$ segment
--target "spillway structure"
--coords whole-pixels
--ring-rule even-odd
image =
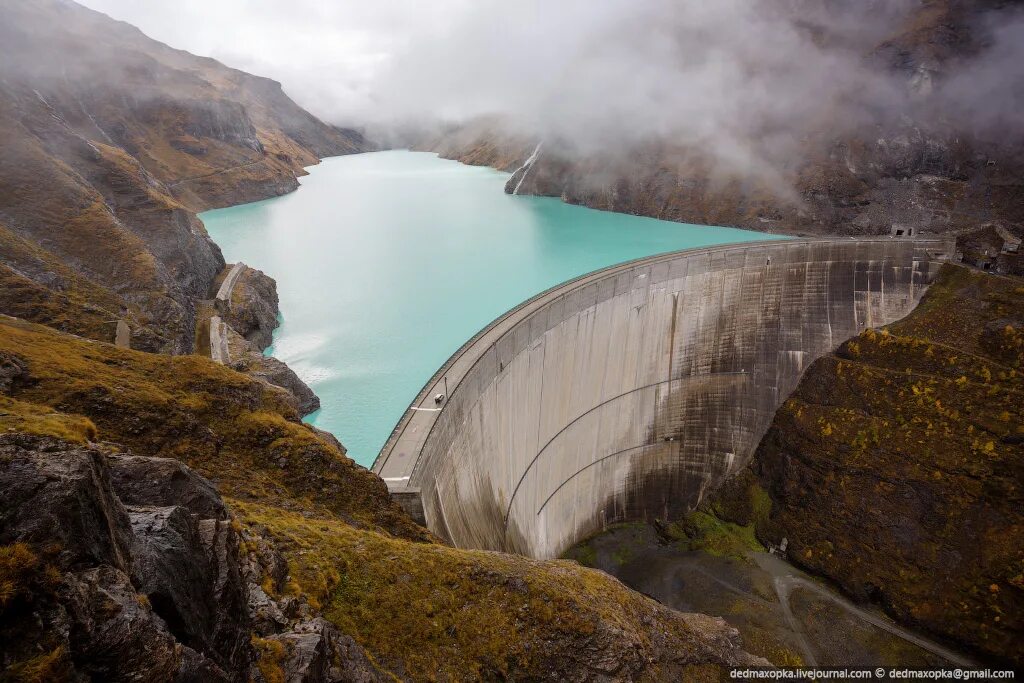
[[[620,521],[671,517],[693,508],[726,478],[746,466],[777,411],[812,362],[863,330],[897,321],[914,308],[954,246],[944,239],[843,239],[778,240],[688,250],[641,259],[591,273],[543,292],[500,317],[461,347],[425,386],[396,427],[373,466],[399,502],[421,517],[434,533],[458,547],[508,551],[549,559],[608,524]]]

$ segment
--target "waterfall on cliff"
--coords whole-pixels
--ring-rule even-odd
[[[522,172],[522,175],[512,193],[514,195],[518,195],[519,190],[529,171],[532,166],[536,161],[543,142],[539,142],[532,153],[520,169],[517,170],[516,173]]]

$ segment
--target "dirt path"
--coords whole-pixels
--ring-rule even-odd
[[[248,162],[220,169],[209,173],[191,177],[184,178],[168,183],[167,187],[172,189],[181,184],[189,182],[203,179],[230,172],[235,170],[252,166],[258,163],[262,163],[266,159],[260,158]]]
[[[802,588],[813,592],[820,597],[830,601],[862,620],[888,633],[915,645],[952,663],[965,667],[976,667],[974,662],[944,647],[900,627],[887,619],[860,607],[833,591],[807,578],[797,575],[794,568],[777,557],[764,553],[756,553],[755,557],[760,567],[774,577],[773,581],[780,604],[792,629],[799,637],[810,658],[809,663],[814,659],[803,629],[791,611],[790,600],[794,588]]]

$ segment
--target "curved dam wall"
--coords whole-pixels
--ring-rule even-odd
[[[469,341],[438,371],[403,417],[373,466],[398,499],[421,513],[430,529],[456,546],[509,551],[547,559],[611,522],[683,513],[747,463],[781,403],[794,390],[805,367],[861,330],[895,321],[911,311],[953,248],[944,240],[786,240],[683,251],[639,260],[592,273],[543,293],[505,314]]]

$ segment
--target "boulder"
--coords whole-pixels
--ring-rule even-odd
[[[227,296],[226,300],[217,302],[223,319],[239,334],[252,344],[257,350],[262,351],[272,344],[272,334],[278,325],[279,303],[275,280],[258,270],[245,266]]]
[[[128,575],[116,568],[105,565],[66,576],[60,599],[70,616],[70,631],[67,636],[72,658],[78,671],[93,680],[116,681],[160,682],[172,680],[179,666],[178,646],[162,620],[153,611],[146,600],[139,596]]]
[[[244,354],[240,360],[232,364],[233,368],[254,378],[285,390],[298,413],[304,416],[320,408],[320,400],[308,385],[301,380],[292,369],[278,359],[255,352],[249,352]]]
[[[46,546],[55,544],[59,546],[60,567],[73,569],[106,565],[128,572],[131,564],[129,551],[132,541],[132,530],[124,507],[111,490],[108,464],[104,454],[95,448],[75,446],[59,440],[14,433],[0,435],[0,490],[4,493],[0,511],[0,545],[22,542]]]
[[[227,673],[210,659],[188,647],[181,647],[181,656],[179,666],[174,678],[174,683],[229,683],[237,679]]]
[[[28,367],[24,360],[14,354],[6,352],[0,352],[0,392],[8,393],[19,384],[27,382],[29,376]]]
[[[126,505],[147,506],[160,506],[179,505],[203,519],[227,519],[228,513],[218,493],[210,482],[179,461],[167,458],[144,457],[120,455],[109,458],[112,481],[116,495]]]
[[[288,619],[275,601],[257,584],[250,584],[248,588],[248,598],[247,609],[253,624],[254,630],[262,636],[272,635],[283,631],[288,625]]]
[[[319,616],[298,623],[291,631],[270,638],[283,644],[287,657],[283,664],[285,682],[290,683],[331,683],[342,681],[357,683],[369,683],[394,679],[379,670],[366,654],[364,649],[350,637],[341,633],[334,625]]]
[[[154,610],[167,624],[169,630],[181,643],[206,656],[226,671],[238,672],[245,671],[251,658],[245,587],[240,578],[237,553],[238,540],[229,523],[217,520],[199,520],[183,506],[151,507],[132,507],[128,511],[135,537],[132,547],[133,565],[132,579],[138,591],[146,595]]]

